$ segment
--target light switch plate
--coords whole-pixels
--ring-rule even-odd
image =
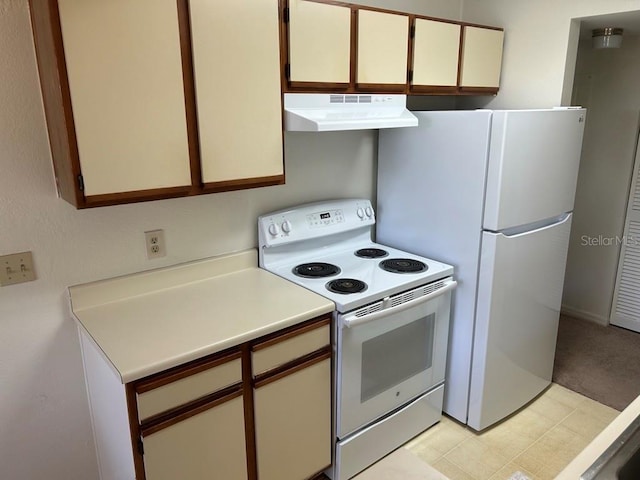
[[[0,286],[4,286],[31,281],[36,279],[32,256],[32,252],[25,252],[1,256],[0,257]]]

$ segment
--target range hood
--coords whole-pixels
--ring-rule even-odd
[[[284,98],[285,120],[285,131],[329,131],[392,128],[418,126],[418,120],[411,112],[406,109],[406,95],[372,94],[311,94],[285,93]]]

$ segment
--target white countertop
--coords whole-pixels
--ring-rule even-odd
[[[103,353],[123,382],[127,383],[201,357],[242,343],[334,310],[334,304],[325,298],[257,267],[257,250],[249,250],[243,252],[92,283],[69,287],[72,311],[80,326],[86,331]]]
[[[594,462],[616,439],[640,413],[640,395],[612,421],[557,477],[556,480],[578,480],[581,476]]]

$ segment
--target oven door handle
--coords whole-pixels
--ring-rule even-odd
[[[343,324],[348,328],[356,327],[356,326],[373,321],[393,313],[397,313],[413,307],[419,304],[427,302],[457,287],[457,282],[453,280],[445,282],[444,286],[426,295],[409,301],[388,309],[384,309],[361,317],[356,317],[348,318],[352,316],[343,318]]]

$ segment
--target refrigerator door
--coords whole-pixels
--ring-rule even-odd
[[[484,225],[485,230],[497,231],[507,228],[531,223],[573,210],[574,201],[586,111],[578,108],[565,109],[494,111],[491,134]]]
[[[414,112],[420,122],[417,128],[379,131],[377,239],[381,243],[454,265],[458,286],[452,297],[452,308],[448,350],[444,412],[466,424],[470,375],[479,255],[482,230],[483,203],[491,116],[491,111],[445,111],[441,112]]]
[[[530,401],[551,383],[559,316],[572,214],[567,214],[558,222],[532,230],[510,235],[488,232],[483,233],[479,282],[468,423],[474,429],[481,430],[502,419]]]

